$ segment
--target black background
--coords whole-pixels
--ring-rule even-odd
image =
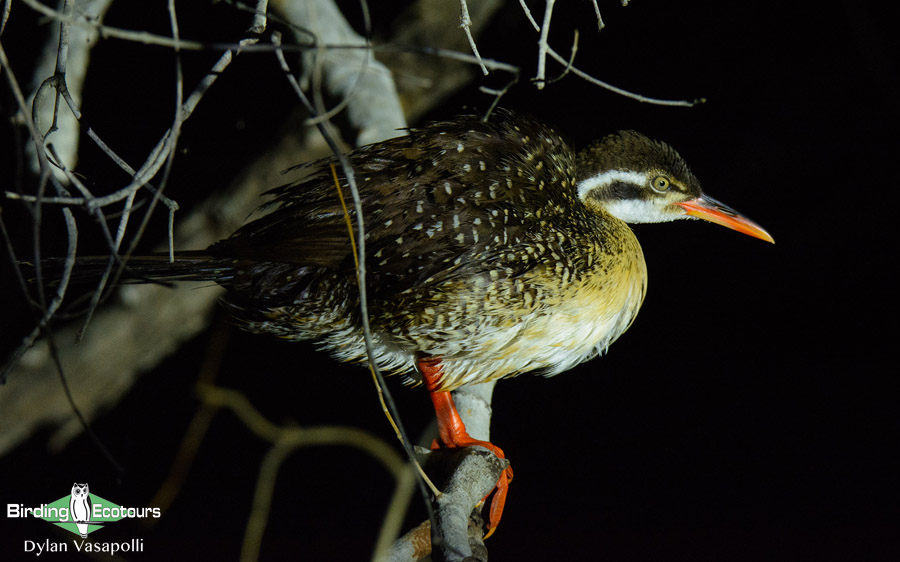
[[[524,78],[501,103],[559,126],[578,146],[617,129],[632,128],[675,145],[711,194],[766,226],[778,243],[774,246],[699,221],[636,226],[650,271],[649,293],[636,323],[604,356],[552,379],[524,376],[497,385],[491,439],[505,449],[517,472],[502,525],[488,544],[493,560],[592,558],[604,560],[900,560],[897,383],[893,360],[896,335],[894,224],[900,91],[895,32],[880,3],[847,1],[828,3],[713,2],[600,4],[608,27],[598,34],[589,2],[558,2],[551,41],[564,53],[577,26],[582,34],[577,66],[615,85],[653,97],[708,100],[691,109],[637,103],[567,76],[538,93],[526,80],[534,73],[537,36],[512,1],[478,42],[483,55],[523,66]],[[74,480],[89,480],[92,492],[122,505],[145,505],[169,469],[176,448],[198,404],[191,390],[212,341],[227,342],[217,383],[242,390],[270,419],[284,423],[357,425],[392,440],[366,371],[333,363],[304,344],[289,344],[232,330],[220,313],[214,326],[144,378],[121,404],[94,422],[94,429],[128,472],[119,476],[84,436],[53,456],[46,451],[46,431],[0,461],[0,500],[32,505],[64,496]],[[261,560],[367,559],[392,487],[378,464],[348,448],[308,448],[293,454],[282,469]],[[228,414],[219,414],[178,499],[153,530],[126,521],[103,530],[102,541],[144,537],[145,552],[133,559],[236,559],[264,445]],[[240,56],[187,125],[168,194],[185,205],[229,180],[278,129],[295,100],[269,55]],[[169,50],[106,40],[95,50],[96,69],[122,69],[115,83],[88,81],[84,111],[106,130],[109,144],[144,155],[170,118],[171,90],[159,95],[160,74],[171,81],[173,56]],[[233,41],[249,21],[226,7],[180,6],[182,36]],[[18,3],[3,44],[22,77],[43,24]],[[111,9],[105,24],[167,32],[165,2],[142,2],[139,15],[128,2]],[[410,432],[417,436],[431,419],[429,402],[423,391],[390,381]],[[48,537],[44,522],[4,520],[0,527],[2,559],[20,557],[22,540]],[[429,118],[441,118],[491,103],[476,85],[501,85],[496,76],[474,85],[442,104]],[[4,279],[4,306],[19,328],[3,329],[6,345],[29,329],[10,280]],[[31,228],[4,202],[4,215],[18,244],[27,245]],[[185,71],[196,80],[219,54],[185,54]],[[375,30],[386,32],[397,8],[372,8]],[[413,501],[410,524],[424,518],[420,501]],[[15,163],[4,153],[3,178],[15,173]],[[14,105],[5,89],[2,104],[7,116]],[[83,167],[108,165],[84,155]]]

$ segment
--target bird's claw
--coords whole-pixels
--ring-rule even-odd
[[[513,472],[511,466],[506,467],[497,482],[493,491],[493,497],[489,511],[489,518],[488,529],[482,540],[487,540],[495,531],[501,519],[510,483],[513,477]],[[490,494],[481,500],[485,501]]]

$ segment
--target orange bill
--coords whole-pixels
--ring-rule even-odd
[[[721,225],[734,230],[769,242],[774,243],[772,236],[760,226],[726,205],[706,195],[702,195],[694,199],[674,204],[684,208],[687,215]]]

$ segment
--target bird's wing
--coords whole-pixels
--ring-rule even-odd
[[[508,259],[520,245],[534,244],[534,235],[547,220],[563,220],[568,206],[564,199],[573,196],[574,153],[555,131],[504,111],[486,124],[476,117],[411,129],[408,135],[354,150],[349,155],[363,206],[367,251],[366,260],[376,297],[395,295],[413,286],[441,283],[451,278],[488,274],[495,269],[505,276],[517,276],[534,266],[526,260]],[[231,237],[210,248],[212,254],[258,263],[268,262],[352,273],[354,264],[344,210],[331,169],[331,158],[303,165],[310,173],[299,181],[271,190],[273,211],[241,228]],[[355,214],[345,176],[338,166],[336,171],[355,231]]]

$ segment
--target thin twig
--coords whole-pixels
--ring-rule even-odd
[[[489,72],[482,60],[473,36],[471,30],[472,21],[468,9],[466,0],[460,0],[460,27],[463,29],[468,41],[473,54],[477,60],[484,75],[488,75]]]
[[[536,86],[539,90],[543,89],[545,85],[546,69],[546,56],[549,48],[548,39],[553,8],[556,0],[545,0],[545,11],[541,26],[538,44],[538,55],[537,72],[535,80]]]
[[[353,169],[346,155],[337,146],[324,123],[318,123],[317,128],[341,166],[347,185],[351,192],[357,224],[357,278],[363,334],[369,366],[378,384],[384,391],[385,401],[398,432],[398,437],[409,459],[414,465],[418,466],[414,450],[409,441],[393,399],[386,387],[383,376],[377,364],[369,319],[366,287],[365,236],[365,225],[362,204]],[[275,53],[286,78],[298,97],[310,113],[315,113],[315,108],[304,93],[289,67],[279,46],[281,41],[280,34],[273,32],[272,41],[276,48]],[[419,480],[423,498],[427,498],[427,491],[425,487],[425,477]],[[429,511],[429,518],[431,518],[430,503],[426,501]],[[431,488],[436,491],[432,483]]]
[[[536,21],[532,15],[530,10],[524,0],[519,0],[520,6],[529,22],[531,23],[535,31],[540,32],[541,28]]]
[[[5,30],[8,19],[11,12],[11,6],[12,0],[6,0],[4,3],[3,10],[2,19],[0,19],[0,37]]]
[[[183,78],[181,68],[181,54],[177,45],[174,50],[176,78],[175,83],[175,103],[174,122],[170,129],[171,149],[167,153],[166,162],[160,187],[154,191],[149,205],[144,213],[144,219],[125,258],[130,255],[137,242],[142,238],[145,226],[149,221],[167,183],[174,158],[174,151],[181,128],[183,114],[181,108],[183,97]],[[127,228],[137,191],[133,191],[125,200],[125,204],[121,214],[115,240],[110,242],[110,258],[92,294],[90,302],[80,328],[76,335],[76,344],[82,341],[88,326],[99,304],[109,278],[116,263],[123,263],[118,255]],[[180,36],[174,0],[168,0],[168,11],[173,39],[178,43]],[[169,220],[169,243],[170,260],[174,260],[172,237],[173,221]],[[174,212],[168,199],[164,200],[170,207],[170,220]],[[69,179],[78,186],[81,182],[73,177]],[[100,223],[106,233],[105,219]],[[102,216],[102,211],[98,207],[96,212]],[[92,207],[89,201],[88,208]]]
[[[570,72],[589,82],[618,94],[635,100],[641,102],[667,106],[691,107],[705,101],[704,99],[696,99],[692,101],[682,100],[670,100],[653,98],[634,93],[612,85],[596,78],[574,66],[569,67]],[[567,59],[558,54],[555,50],[549,48],[548,53],[552,58],[563,64],[567,64]]]
[[[200,98],[193,100],[186,114],[183,108],[184,82],[180,49],[176,47],[175,52],[175,97],[173,123],[171,128],[173,132],[172,141],[173,150],[169,151],[159,189],[153,190],[153,196],[136,235],[134,238],[135,242],[142,237],[146,227],[158,202],[162,202],[169,209],[168,224],[168,248],[170,261],[174,261],[174,212],[177,208],[177,204],[173,206],[171,201],[162,195],[168,181],[174,161],[175,153],[174,149],[184,121],[193,111]],[[180,33],[175,8],[175,0],[169,0],[169,8],[170,22],[173,38],[180,43]],[[133,242],[126,255],[130,256],[136,246]]]
[[[421,47],[414,50],[417,52],[472,64],[484,65],[489,69],[509,72],[519,74],[520,68],[514,65],[493,59],[477,58],[473,55],[447,49],[427,47]],[[406,50],[405,48],[388,46],[380,47],[385,50],[395,48],[399,50]]]
[[[186,40],[176,41],[171,38],[147,32],[138,32],[121,29],[104,25],[83,15],[67,14],[53,9],[35,0],[21,0],[28,6],[34,10],[62,23],[73,24],[92,28],[98,31],[102,37],[116,38],[138,43],[190,50],[207,50],[209,45],[199,41]]]
[[[605,27],[597,1],[598,0],[591,0],[595,13],[597,19],[598,27],[598,31],[601,31]]]
[[[499,103],[502,96],[506,94],[512,86],[518,83],[519,77],[517,73],[511,80],[500,89],[492,89],[481,86],[478,91],[495,96],[491,104],[483,116],[482,121],[486,122],[491,114],[496,108]]]
[[[570,71],[573,65],[578,50],[579,32],[576,28],[574,32],[573,42],[570,53],[570,57],[562,73],[561,73],[556,77],[551,79],[546,82],[548,84],[552,84],[564,78]]]
[[[38,133],[32,120],[25,118],[25,124],[33,140],[37,145],[41,174],[39,185],[39,195],[32,211],[34,215],[34,247],[35,273],[38,279],[38,294],[43,314],[36,327],[23,340],[10,356],[0,372],[0,384],[4,383],[10,369],[33,344],[58,308],[64,297],[74,262],[78,231],[70,210],[63,209],[66,224],[70,250],[67,254],[62,277],[54,298],[48,307],[43,291],[41,280],[40,253],[40,238],[41,211],[40,196],[44,191],[48,182],[53,184],[58,192],[68,196],[64,188],[50,172],[50,166],[43,144],[43,137]],[[10,65],[4,48],[0,42],[0,68],[7,74],[7,81],[20,110],[25,111],[26,105],[25,98]]]
[[[382,440],[362,429],[345,426],[323,426],[308,428],[279,426],[266,419],[249,401],[242,393],[202,383],[197,385],[200,397],[207,406],[214,408],[226,408],[232,411],[250,431],[259,437],[273,444],[262,461],[254,495],[253,505],[246,528],[242,548],[241,560],[250,561],[257,558],[267,520],[279,468],[288,455],[299,447],[348,445],[361,450],[379,461],[391,474],[396,481],[401,482],[408,472],[406,462]]]
[[[167,197],[158,189],[152,184],[148,182],[143,186],[148,189],[167,207],[169,217],[168,240],[168,246],[171,258],[174,245],[174,215],[180,208],[177,202]],[[88,128],[86,134],[104,153],[108,157],[130,176],[134,176],[137,171],[123,159],[110,147],[102,140],[92,128]],[[141,225],[137,233],[133,238],[140,239],[146,224],[146,219]],[[45,203],[49,202],[45,199]]]
[[[28,295],[27,283],[17,258],[15,249],[13,246],[12,241],[3,219],[3,208],[0,206],[0,230],[10,261],[17,283],[23,294]]]
[[[201,399],[201,403],[184,433],[167,475],[148,504],[157,507],[164,513],[168,510],[182,489],[188,473],[196,458],[202,443],[220,407]],[[205,355],[197,376],[197,394],[201,392],[201,386],[208,388],[212,386],[221,368],[228,344],[231,330],[229,325],[222,323],[215,323],[207,345]],[[159,519],[148,519],[147,524],[155,525]]]
[[[126,199],[135,191],[146,185],[174,153],[177,131],[170,127],[161,137],[140,169],[132,173],[133,179],[128,185],[108,195],[90,200],[83,198],[50,198],[49,202],[64,204],[89,205],[95,207],[103,207]],[[230,50],[224,53],[184,103],[180,105],[180,123],[186,121],[192,114],[200,100],[217,78],[231,62],[235,54],[239,54],[244,46],[255,43],[257,39],[247,39],[240,42],[234,52]],[[7,192],[7,197],[33,202],[37,200],[32,196],[15,194]],[[101,149],[109,150],[107,143],[101,143],[96,135],[89,130],[89,137],[95,140]],[[160,200],[172,209],[170,200],[164,198]],[[174,41],[182,46],[182,42]],[[122,160],[116,157],[118,162]]]
[[[534,81],[538,89],[542,89],[548,82],[545,77],[545,61],[547,55],[565,66],[564,72],[557,80],[569,72],[591,83],[623,96],[645,103],[668,106],[690,107],[705,102],[702,98],[691,101],[683,100],[668,100],[648,97],[625,90],[598,79],[572,65],[577,47],[577,38],[570,56],[568,60],[557,53],[549,44],[547,38],[554,0],[546,0],[543,24],[538,26],[524,0],[520,0],[520,5],[526,17],[536,31],[540,32],[538,63],[538,70]],[[599,18],[599,8],[595,11]],[[623,6],[627,5],[627,1],[623,1]],[[603,20],[598,20],[601,24]]]
[[[391,550],[393,544],[399,535],[404,524],[406,512],[417,486],[418,477],[415,471],[406,469],[399,476],[395,475],[396,482],[394,492],[385,513],[373,552],[373,559],[378,560],[382,554]]]

